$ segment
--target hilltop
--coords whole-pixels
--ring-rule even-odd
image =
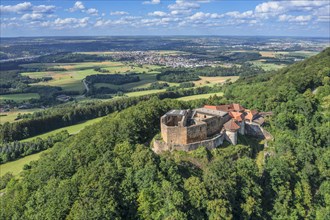
[[[168,99],[160,100],[156,98],[140,102],[136,105],[108,115],[100,122],[85,129],[78,134],[59,142],[38,160],[27,166],[20,179],[11,178],[1,198],[1,219],[194,219],[326,219],[330,214],[329,191],[330,187],[329,172],[330,145],[328,135],[329,109],[324,108],[325,99],[329,96],[330,76],[330,47],[319,54],[301,62],[292,65],[276,72],[244,77],[233,83],[229,83],[223,88],[224,96],[189,102]],[[249,108],[275,112],[274,116],[266,121],[267,127],[274,137],[274,141],[266,148],[255,139],[245,139],[241,136],[237,146],[230,145],[209,151],[203,147],[189,153],[177,152],[170,154],[156,155],[150,148],[150,142],[159,132],[159,117],[171,109],[183,109],[199,107],[203,104],[228,104],[236,101]],[[264,158],[260,152],[270,156]],[[261,154],[262,160],[256,160]]]

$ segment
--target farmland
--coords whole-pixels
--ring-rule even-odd
[[[227,80],[231,82],[235,82],[239,77],[240,76],[228,76],[210,77],[200,76],[200,80],[196,81],[194,81],[195,86],[204,86],[206,85],[211,86],[217,84],[226,82]]]
[[[266,71],[274,71],[282,68],[286,66],[285,64],[278,64],[270,63],[266,63],[265,60],[259,60],[255,61],[251,61],[252,64],[256,66],[260,67]]]
[[[19,94],[15,94],[1,95],[0,98],[0,103],[4,101],[5,100],[12,100],[16,102],[22,102],[27,101],[31,99],[38,99],[41,97],[36,93],[17,93]]]
[[[17,120],[17,117],[19,114],[24,115],[22,114],[27,114],[42,110],[37,108],[35,109],[15,109],[8,111],[10,112],[5,112],[1,113],[0,120],[0,124],[3,124],[7,122],[12,122],[21,120],[22,119]]]
[[[131,72],[143,74],[141,78],[146,80],[139,83],[146,83],[150,82],[150,77],[156,73],[156,69],[160,67],[153,65],[147,65],[141,66],[119,62],[112,62],[108,61],[104,62],[88,62],[80,63],[58,64],[51,66],[51,64],[44,64],[49,67],[49,66],[58,68],[65,69],[65,71],[53,71],[31,72],[25,72],[21,74],[24,76],[28,76],[32,78],[52,77],[51,81],[35,83],[30,85],[40,85],[57,86],[61,87],[65,91],[71,91],[84,92],[84,87],[82,81],[86,76],[90,75],[101,74],[93,69],[98,68],[102,68],[102,70],[109,71],[109,74],[118,73],[127,73]],[[25,67],[33,67],[33,65],[28,66],[26,64]]]
[[[217,96],[221,96],[224,94],[221,92],[217,92],[219,93],[215,93],[201,94],[197,95],[189,96],[178,98],[178,100],[185,101],[189,101],[199,99],[206,99],[210,97],[215,95]]]
[[[11,173],[15,176],[19,174],[22,171],[25,164],[29,164],[32,161],[38,160],[39,159],[41,154],[45,153],[51,149],[47,149],[49,150],[44,151],[34,154],[27,156],[17,160],[5,163],[0,165],[0,177],[9,172],[10,173]]]

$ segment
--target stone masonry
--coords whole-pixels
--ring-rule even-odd
[[[211,149],[218,147],[226,140],[235,146],[237,143],[237,132],[243,135],[247,134],[261,138],[265,137],[264,133],[266,132],[261,126],[264,121],[261,115],[260,116],[256,110],[249,110],[244,108],[238,104],[232,104],[228,105],[223,105],[215,106],[205,105],[204,107],[191,110],[172,110],[168,112],[160,118],[161,134],[161,140],[155,140],[153,144],[153,149],[156,153],[160,153],[164,151],[168,151],[179,150],[188,151],[196,149],[201,146]]]

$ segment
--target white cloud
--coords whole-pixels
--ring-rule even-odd
[[[103,27],[111,24],[111,20],[99,20],[95,22],[94,27]]]
[[[273,17],[284,13],[293,12],[305,12],[318,10],[323,7],[325,7],[330,4],[329,1],[328,1],[301,0],[303,1],[273,1],[265,2],[260,4],[255,7],[255,14],[257,17],[266,18]]]
[[[168,14],[162,11],[155,11],[147,14],[150,16],[155,16],[164,17],[168,15]]]
[[[74,28],[86,27],[88,25],[89,17],[85,17],[80,19],[76,18],[58,18],[51,24],[49,24],[54,26],[49,26],[57,29]]]
[[[224,17],[225,16],[215,13],[210,13],[198,12],[188,18],[191,20],[199,20],[211,18],[213,19],[220,18]]]
[[[325,22],[330,23],[330,15],[325,16],[327,15],[323,16],[318,16],[317,21],[320,22]]]
[[[254,16],[254,15],[253,11],[246,11],[242,13],[241,13],[237,11],[230,11],[232,12],[228,12],[224,14],[224,15],[235,18],[253,18]]]
[[[152,0],[150,1],[144,1],[143,4],[160,4],[160,0]]]
[[[47,14],[54,13],[54,12],[56,8],[54,5],[37,5],[39,6],[34,6],[33,8],[33,12],[36,13],[42,13]]]
[[[85,7],[81,1],[77,1],[77,3],[76,1],[73,7],[68,10],[71,12],[80,11],[84,11]]]
[[[129,13],[125,11],[114,11],[109,14],[111,15],[128,15]]]
[[[29,2],[22,2],[24,3],[20,3],[15,5],[9,5],[3,6],[5,5],[0,5],[0,12],[3,13],[20,13],[25,12],[31,10],[32,10],[32,4]]]
[[[86,9],[86,13],[91,15],[94,16],[98,16],[98,10],[94,8],[91,8],[87,10]]]
[[[195,2],[191,2],[182,0],[176,0],[175,4],[171,4],[168,6],[169,10],[173,11],[178,10],[187,10],[196,9],[200,8],[200,5],[199,4]]]
[[[180,15],[188,15],[192,13],[192,10],[172,10],[170,14],[175,16]]]
[[[279,21],[283,21],[296,22],[307,22],[311,20],[312,18],[312,16],[310,15],[304,15],[306,16],[302,15],[296,16],[283,14],[279,16]]]
[[[260,4],[256,6],[255,11],[257,13],[279,13],[283,11],[284,9],[284,8],[280,2],[275,2],[276,1],[272,2],[265,2]]]
[[[43,15],[41,14],[31,13],[33,14],[25,14],[20,18],[23,20],[30,20],[28,21],[35,20],[39,20],[43,19]]]

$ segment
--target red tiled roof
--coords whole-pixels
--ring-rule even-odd
[[[236,111],[244,111],[245,109],[239,104],[235,103],[233,104],[232,105],[232,109]]]
[[[208,105],[204,105],[204,108],[215,110],[218,110],[217,107],[218,106]]]
[[[232,118],[240,122],[244,120],[244,114],[239,112],[233,112],[235,111],[229,113]]]
[[[251,121],[253,120],[254,116],[258,114],[258,111],[256,110],[246,110],[247,114],[245,117],[245,119],[247,119]]]
[[[239,104],[233,103],[235,104],[224,105],[220,105],[216,106],[212,105],[205,105],[204,108],[208,108],[209,109],[222,111],[227,112],[235,111],[238,112],[246,110]]]
[[[216,107],[218,108],[217,109],[221,111],[229,112],[230,110],[230,105],[220,105]]]
[[[224,124],[224,128],[229,131],[237,131],[240,127],[235,121],[231,119],[232,120],[230,120]]]

